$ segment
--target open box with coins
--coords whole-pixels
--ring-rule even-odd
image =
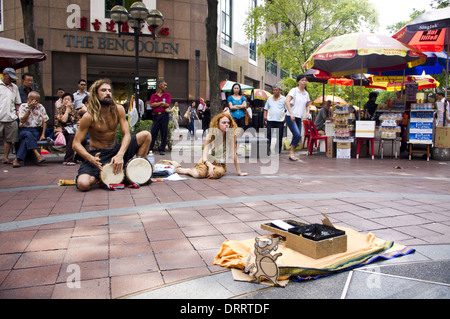
[[[334,227],[326,216],[322,223],[323,224],[306,224],[296,221],[291,220],[275,221],[261,225],[262,229],[285,238],[286,242],[286,247],[294,250],[314,259],[319,259],[331,255],[348,251],[347,250],[347,236],[345,232]]]

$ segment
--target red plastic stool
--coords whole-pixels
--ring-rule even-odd
[[[356,158],[359,159],[360,148],[361,142],[366,142],[364,141],[370,140],[371,144],[372,160],[374,160],[374,144],[375,138],[362,138],[358,137],[357,140],[357,153]]]
[[[304,138],[302,146],[302,149],[305,149],[305,144],[308,145],[309,145],[309,141],[311,136],[310,131],[308,120],[302,120],[304,129],[303,132]]]

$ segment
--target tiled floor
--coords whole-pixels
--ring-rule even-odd
[[[197,292],[208,298],[227,298],[260,290],[258,285],[240,284],[224,290],[210,283],[218,280],[228,282],[231,277],[224,269],[213,264],[213,259],[222,243],[227,239],[242,240],[265,234],[260,227],[261,223],[275,219],[294,219],[306,222],[319,222],[324,212],[334,224],[352,228],[362,232],[372,232],[378,237],[411,246],[445,244],[450,244],[450,162],[425,161],[420,157],[412,160],[374,159],[365,158],[346,160],[327,159],[323,154],[301,155],[301,162],[291,162],[284,153],[280,158],[276,174],[263,174],[261,168],[268,165],[242,158],[241,169],[249,173],[249,177],[238,177],[232,164],[227,175],[219,181],[191,179],[177,182],[158,182],[140,188],[111,191],[97,189],[82,194],[74,186],[57,187],[59,179],[73,179],[78,168],[61,165],[61,159],[48,158],[45,164],[38,166],[27,166],[17,169],[1,164],[0,179],[0,298],[118,298],[153,288],[163,294],[166,285],[201,276],[206,282],[200,284]],[[352,282],[362,281],[367,273],[354,271]],[[323,280],[292,285],[292,286],[313,285],[322,286]],[[345,273],[331,278],[345,284],[347,278]],[[288,298],[297,298],[286,289],[278,292]],[[433,246],[436,251],[448,251],[448,245]],[[439,268],[430,268],[430,277],[438,276]],[[179,287],[177,294],[170,297],[182,296],[183,287]],[[347,298],[352,298],[352,289],[348,288]],[[341,297],[338,288],[333,296]],[[396,268],[402,273],[410,270]]]

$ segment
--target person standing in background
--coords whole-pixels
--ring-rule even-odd
[[[376,102],[378,96],[376,92],[373,92],[369,93],[369,98],[368,102],[364,105],[364,109],[365,113],[364,115],[365,119],[368,119],[373,120],[378,106],[375,102]]]
[[[153,122],[152,126],[151,131],[152,140],[150,146],[150,150],[153,150],[154,145],[158,136],[159,131],[161,135],[161,140],[159,150],[160,155],[165,155],[165,150],[167,143],[168,129],[169,119],[169,115],[165,110],[170,107],[171,101],[171,95],[166,92],[167,88],[167,82],[164,80],[160,80],[157,85],[157,92],[152,95],[150,99],[150,105],[153,111]]]
[[[55,109],[57,109],[61,107],[62,105],[62,96],[64,95],[65,91],[64,89],[60,88],[58,88],[57,93],[58,99],[55,103]]]
[[[21,102],[18,86],[13,83],[14,78],[16,81],[18,78],[14,69],[12,68],[5,68],[3,71],[3,77],[0,81],[0,136],[2,136],[4,140],[4,149],[3,164],[13,164],[9,161],[8,157],[14,143],[18,142],[18,123],[17,121],[18,117],[17,113]]]
[[[238,126],[238,127],[243,128],[245,127],[245,112],[247,105],[246,98],[243,96],[240,84],[236,83],[232,86],[231,93],[232,95],[229,96],[227,100],[229,109],[233,118]]]
[[[198,140],[198,137],[196,135],[195,123],[195,119],[199,120],[199,118],[197,114],[196,106],[195,105],[195,101],[192,101],[190,106],[188,108],[189,112],[188,125],[188,131],[187,140],[190,140],[192,136],[196,140]]]
[[[202,114],[202,131],[203,129],[202,137],[203,137],[209,128],[211,120],[210,103],[211,102],[207,101],[206,106]]]
[[[85,97],[85,96],[89,95],[89,92],[86,91],[87,87],[87,83],[86,80],[82,79],[80,79],[78,83],[78,88],[80,89],[73,94],[74,100],[74,105],[76,110],[80,109],[81,107],[82,102]]]
[[[302,74],[297,77],[298,87],[291,89],[286,98],[285,103],[287,109],[286,118],[286,123],[293,135],[293,137],[290,146],[290,153],[289,160],[296,161],[300,160],[295,156],[295,150],[301,140],[302,122],[303,118],[307,119],[309,116],[309,107],[311,103],[309,94],[306,89],[308,82],[306,77]]]
[[[23,85],[19,86],[19,91],[22,103],[27,103],[28,101],[28,96],[29,94],[33,89],[34,80],[32,75],[29,73],[24,73],[22,76],[22,84]]]
[[[179,129],[179,111],[178,102],[175,102],[173,107],[172,110],[173,111],[172,116],[173,114],[174,129],[178,131]]]
[[[285,117],[285,97],[281,95],[281,86],[277,83],[273,88],[273,95],[267,99],[264,109],[264,119],[267,124],[267,137],[269,141],[269,149],[271,142],[272,134],[272,130],[276,133],[278,137],[277,144],[278,148],[277,149],[279,154],[281,154],[283,134],[284,125]]]

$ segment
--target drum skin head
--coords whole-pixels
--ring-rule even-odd
[[[119,184],[123,182],[125,176],[123,170],[120,173],[116,174],[113,173],[113,166],[111,163],[104,165],[101,172],[100,173],[100,181],[106,185],[115,184]]]
[[[143,185],[149,182],[152,176],[153,170],[151,163],[146,159],[141,157],[132,159],[127,163],[125,171],[127,180],[132,184],[136,184]]]

